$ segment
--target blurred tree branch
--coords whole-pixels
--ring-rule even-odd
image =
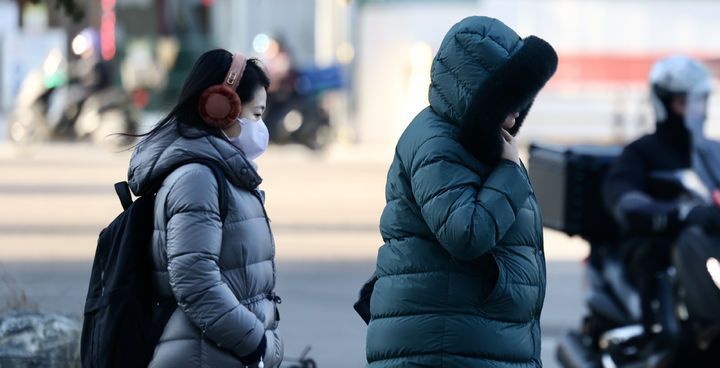
[[[39,4],[44,2],[51,6],[54,2],[55,9],[59,9],[62,8],[69,17],[71,17],[74,22],[78,22],[84,18],[85,13],[81,6],[76,3],[76,0],[27,0],[31,3],[35,4]]]

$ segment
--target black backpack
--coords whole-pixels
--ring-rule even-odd
[[[153,189],[133,202],[127,181],[115,184],[115,188],[124,209],[99,235],[84,311],[84,319],[81,338],[81,352],[82,366],[86,368],[107,367],[147,367],[152,358],[154,351],[164,327],[177,305],[175,300],[160,300],[153,288],[151,243],[153,230],[155,197],[163,179],[156,181]],[[196,159],[183,162],[173,168],[170,172],[186,164],[199,163],[211,168],[218,183],[221,221],[224,221],[227,213],[227,183],[220,168],[210,160]]]

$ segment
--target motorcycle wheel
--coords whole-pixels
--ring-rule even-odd
[[[334,131],[330,125],[329,118],[326,112],[317,106],[310,106],[304,109],[295,110],[301,118],[296,130],[291,133],[293,140],[304,145],[310,149],[316,151],[322,151],[326,146],[332,142]]]
[[[324,149],[333,139],[332,135],[333,133],[332,129],[328,126],[319,126],[316,130],[313,136],[309,139],[303,142],[307,147],[315,151],[319,151]]]
[[[103,146],[113,149],[121,149],[131,145],[134,140],[134,137],[128,137],[121,135],[129,133],[133,135],[134,131],[133,127],[138,125],[130,121],[122,114],[118,112],[105,112],[102,116],[100,122],[97,127],[92,133],[92,140],[96,145]]]
[[[16,144],[28,146],[27,145],[44,142],[49,140],[51,132],[46,122],[43,114],[34,109],[30,109],[27,113],[20,114],[14,113],[7,126],[7,136],[8,140]]]

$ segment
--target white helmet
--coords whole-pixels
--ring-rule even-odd
[[[656,115],[657,121],[666,121],[668,114],[663,99],[669,95],[682,95],[707,96],[712,90],[712,77],[708,70],[703,64],[696,60],[686,56],[679,55],[665,58],[655,63],[650,72],[650,81],[652,89],[651,96],[652,102]]]

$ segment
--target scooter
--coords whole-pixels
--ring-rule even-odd
[[[55,140],[88,140],[101,145],[123,146],[129,144],[133,139],[112,135],[117,133],[134,134],[138,129],[139,113],[132,104],[129,97],[122,91],[114,87],[110,87],[97,90],[89,90],[73,78],[66,83],[48,84],[46,74],[41,70],[36,70],[29,73],[22,83],[15,106],[8,121],[7,136],[11,142],[25,145]]]
[[[268,106],[264,120],[269,130],[271,142],[278,144],[299,143],[313,150],[322,150],[332,139],[332,130],[329,113],[324,104],[326,92],[341,87],[341,70],[337,67],[320,69],[310,69],[294,71],[292,79],[286,87],[268,94]]]
[[[686,228],[677,239],[671,268],[657,275],[661,289],[653,305],[658,322],[652,329],[665,329],[664,334],[671,337],[671,343],[657,349],[647,339],[641,321],[641,309],[639,293],[627,282],[626,271],[617,251],[618,227],[604,210],[600,201],[602,179],[620,151],[617,147],[569,147],[533,145],[530,151],[530,174],[535,186],[536,194],[547,217],[546,226],[562,231],[569,235],[579,235],[590,243],[591,252],[585,263],[585,301],[588,311],[577,330],[570,331],[559,341],[556,353],[559,363],[566,368],[654,368],[687,365],[694,367],[716,367],[720,365],[720,259],[720,236],[709,234],[697,227]],[[708,191],[691,171],[670,173],[659,173],[653,178],[654,185],[673,188],[685,201],[708,204]]]

